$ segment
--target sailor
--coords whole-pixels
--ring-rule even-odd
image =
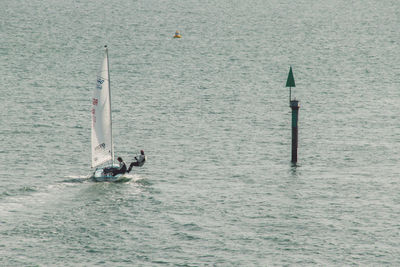
[[[135,159],[136,161],[131,163],[127,171],[129,173],[131,170],[133,166],[139,167],[143,166],[147,158],[146,157],[143,150],[142,151],[141,149],[140,154],[137,158],[135,155]]]
[[[127,168],[125,163],[121,157],[118,157],[117,159],[119,162],[119,168],[116,168],[112,170],[112,175],[114,176],[118,174],[123,174],[127,172]]]

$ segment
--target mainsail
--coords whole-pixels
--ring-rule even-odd
[[[101,68],[97,77],[97,83],[93,93],[92,104],[92,111],[91,109],[92,117],[91,138],[92,154],[92,169],[107,162],[114,162],[114,158],[112,134],[111,102],[111,97],[109,73],[108,52],[107,46],[105,48],[105,53]]]

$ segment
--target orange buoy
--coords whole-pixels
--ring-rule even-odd
[[[181,38],[180,32],[177,30],[175,33],[174,37],[172,38]]]

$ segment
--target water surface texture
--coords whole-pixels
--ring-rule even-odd
[[[399,184],[400,132],[398,116],[400,61],[400,3],[396,0],[272,1],[202,1],[138,0],[82,1],[33,0],[29,1],[2,1],[0,30],[1,116],[0,125],[0,261],[2,266],[176,266],[365,266],[400,265],[400,188]],[[96,183],[86,179],[90,171],[90,148],[91,96],[106,43],[109,48],[115,152],[129,163],[142,148],[149,157],[146,166],[136,169],[127,183]],[[290,165],[291,119],[286,81],[290,65],[297,85],[292,96],[300,100],[298,167]],[[176,30],[181,31],[182,39],[172,39]]]

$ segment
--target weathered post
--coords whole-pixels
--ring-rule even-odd
[[[289,73],[287,81],[286,86],[290,88],[289,99],[290,103],[290,107],[292,111],[292,147],[291,162],[293,163],[297,163],[297,158],[298,138],[298,112],[300,107],[299,106],[299,101],[295,99],[293,101],[291,98],[291,87],[295,87],[295,83],[293,74],[292,69],[292,67],[290,67]]]

